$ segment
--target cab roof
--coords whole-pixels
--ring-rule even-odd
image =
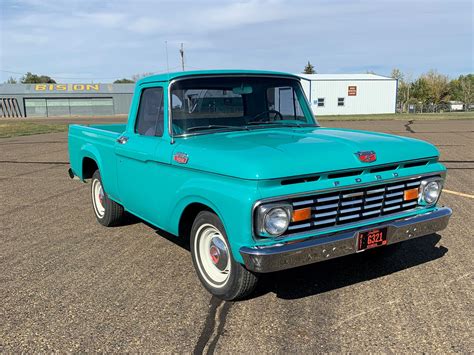
[[[272,71],[256,70],[201,70],[197,71],[172,72],[148,76],[139,80],[137,83],[138,85],[146,83],[162,81],[170,81],[179,78],[185,77],[189,77],[213,75],[241,75],[243,76],[250,75],[279,76],[292,77],[296,79],[300,79],[297,75],[283,72]]]

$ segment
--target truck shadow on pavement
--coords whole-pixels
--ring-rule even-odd
[[[441,258],[447,253],[448,249],[443,246],[436,246],[442,237],[437,234],[430,235],[404,242],[392,249],[389,245],[385,251],[383,248],[310,265],[269,274],[263,274],[261,282],[253,297],[258,297],[270,292],[275,293],[280,299],[297,299],[315,295],[381,277]]]
[[[407,241],[394,246],[385,247],[309,265],[282,271],[260,275],[261,279],[255,292],[247,298],[253,299],[269,293],[275,293],[278,298],[291,300],[315,295],[385,276],[441,258],[449,251],[445,246],[436,246],[441,239],[439,233],[426,236]],[[179,238],[146,223],[149,227],[154,229],[157,235],[190,252],[189,242],[185,239]]]

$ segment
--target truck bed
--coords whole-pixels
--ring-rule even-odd
[[[119,134],[123,133],[126,129],[126,124],[122,124],[118,123],[119,124],[107,124],[87,125],[71,125],[70,127],[74,126],[86,128],[92,128],[92,129],[104,131],[117,133]]]
[[[83,166],[83,160],[89,159],[95,162],[101,172],[103,181],[107,181],[107,192],[113,198],[117,198],[116,173],[117,168],[116,163],[115,145],[117,139],[126,129],[126,124],[104,124],[100,125],[70,125],[68,132],[68,145],[70,164],[73,173],[82,180],[90,178],[84,171]]]

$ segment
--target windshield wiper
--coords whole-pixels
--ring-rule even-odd
[[[188,132],[200,130],[215,129],[219,129],[244,130],[248,130],[248,128],[246,127],[241,126],[223,125],[208,125],[204,126],[199,126],[191,127],[186,130]]]
[[[283,127],[299,127],[297,128],[306,127],[319,127],[318,125],[311,123],[283,122],[284,123],[277,121],[251,121],[247,123],[247,126],[258,126],[273,125]]]
[[[270,124],[279,124],[275,121],[250,121],[246,124],[249,125],[253,125]]]
[[[251,121],[247,123],[247,126],[266,125],[276,125],[284,127],[302,127],[302,124],[298,123],[294,122],[296,123],[285,122],[283,123],[276,121]]]

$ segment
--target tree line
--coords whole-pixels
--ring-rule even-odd
[[[452,101],[461,102],[466,110],[471,108],[471,106],[474,102],[474,74],[461,75],[457,78],[451,79],[446,75],[440,73],[435,70],[430,70],[414,79],[409,75],[402,73],[398,68],[392,69],[391,77],[398,79],[397,107],[400,111],[404,112],[408,111],[410,105],[418,104],[427,105],[435,105],[446,104]]]
[[[26,84],[47,83],[56,84],[56,80],[46,75],[39,75],[35,74],[28,72],[18,79],[14,78],[15,77],[9,76],[11,77],[4,82],[7,84],[15,84],[19,83]],[[140,79],[149,75],[153,75],[153,73],[145,72],[147,73],[143,73],[132,75],[130,79],[126,78],[118,79],[113,82],[114,84],[129,83],[134,83]]]
[[[40,75],[34,74],[30,72],[27,72],[27,73],[17,80],[11,76],[10,77],[5,83],[10,84],[14,84],[21,83],[25,84],[44,83],[49,83],[54,84],[57,82],[49,76],[45,75]]]

